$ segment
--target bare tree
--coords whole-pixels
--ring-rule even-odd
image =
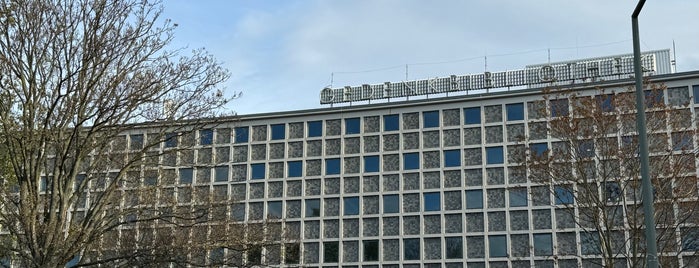
[[[73,265],[145,266],[166,263],[201,266],[225,264],[244,260],[235,254],[224,256],[222,252],[248,252],[264,246],[280,244],[272,236],[281,237],[280,225],[261,222],[255,225],[234,223],[228,212],[235,203],[227,194],[217,194],[216,189],[176,181],[174,169],[165,169],[162,164],[174,158],[188,159],[198,131],[215,127],[224,107],[232,97],[223,96],[220,86],[230,75],[203,49],[185,53],[181,50],[168,50],[175,24],[161,18],[161,6],[150,1],[66,0],[36,1],[2,0],[0,7],[0,260],[12,259],[14,264],[25,267],[61,267],[69,263]]]
[[[520,151],[519,158],[528,170],[530,180],[549,187],[555,199],[555,205],[568,213],[581,231],[580,235],[582,254],[590,258],[601,258],[599,265],[606,267],[624,266],[645,267],[644,230],[636,123],[635,95],[633,89],[623,90],[596,89],[591,92],[548,91],[544,101],[547,105],[548,132],[553,141],[550,146],[530,139],[526,140],[527,150]],[[645,83],[647,125],[651,156],[651,177],[654,189],[657,239],[662,267],[678,267],[677,252],[696,250],[697,229],[692,227],[696,222],[697,197],[696,152],[693,143],[695,132],[691,120],[688,89],[676,89],[676,93],[684,90],[685,95],[666,94],[668,90],[664,85]]]

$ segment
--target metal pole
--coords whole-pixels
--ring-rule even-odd
[[[647,268],[658,268],[655,222],[654,217],[654,201],[651,182],[649,175],[649,161],[645,109],[645,96],[643,90],[643,73],[641,65],[641,59],[639,35],[638,24],[638,16],[646,0],[640,0],[637,5],[632,15],[632,25],[634,58],[635,82],[637,117],[637,128],[639,136],[639,148],[640,166],[642,185],[642,197],[645,227],[646,253],[646,258]]]

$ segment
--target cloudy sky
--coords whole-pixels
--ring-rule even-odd
[[[319,91],[332,83],[333,87],[406,80],[410,80],[448,76],[452,74],[476,74],[486,70],[485,55],[488,71],[502,71],[522,68],[526,65],[553,61],[571,60],[581,58],[632,53],[631,14],[637,1],[582,0],[578,1],[535,0],[531,1],[510,0],[476,1],[447,0],[435,1],[409,0],[307,0],[303,1],[281,0],[250,1],[236,0],[165,0],[163,16],[178,24],[174,47],[205,48],[227,67],[233,75],[226,85],[229,92],[242,92],[243,96],[232,103],[231,109],[240,114],[250,114],[322,107],[319,103]],[[687,0],[647,1],[639,19],[642,51],[670,48],[676,43],[677,71],[699,70],[699,1]]]

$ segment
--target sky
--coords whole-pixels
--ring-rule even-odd
[[[246,0],[164,0],[162,16],[178,24],[172,46],[190,49],[204,48],[232,73],[225,86],[228,95],[239,92],[243,95],[231,103],[229,109],[240,115],[306,109],[321,108],[319,94],[325,86],[339,87],[440,77],[520,69],[526,65],[611,55],[633,53],[631,15],[638,1],[581,0],[577,1],[535,0],[528,1],[512,0],[467,1],[459,0],[424,1],[420,0]],[[699,70],[699,1],[690,0],[647,1],[639,17],[641,47],[642,51],[672,48],[674,40],[678,71]]]

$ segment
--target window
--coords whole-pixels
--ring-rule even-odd
[[[287,161],[288,171],[288,177],[302,177],[303,171],[302,165],[302,161],[289,161],[288,163]]]
[[[489,242],[489,249],[490,257],[507,257],[507,239],[505,235],[490,235],[492,236],[488,236]]]
[[[270,219],[281,219],[282,217],[282,210],[283,212],[282,205],[282,201],[271,201],[266,203],[268,204],[267,217]]]
[[[457,167],[461,166],[461,157],[460,150],[445,150],[444,153],[444,167]]]
[[[235,143],[244,143],[248,142],[249,138],[249,128],[247,127],[236,127],[234,131],[235,131]]]
[[[449,259],[459,259],[463,258],[463,242],[462,237],[447,237],[445,238],[446,246],[446,257]]]
[[[236,203],[232,205],[231,212],[231,216],[233,220],[238,221],[244,221],[245,219],[246,214],[245,211],[245,204],[243,203]]]
[[[251,164],[251,170],[252,174],[251,179],[264,179],[265,177],[265,164],[263,163],[259,163],[257,164]]]
[[[646,90],[644,91],[645,97],[645,103],[647,108],[657,107],[663,104],[664,103],[663,96],[663,91],[661,90]]]
[[[672,133],[671,138],[672,136],[672,142],[673,150],[675,151],[679,151],[690,150],[693,148],[692,133],[690,132],[675,132],[677,133]]]
[[[305,217],[316,217],[320,216],[320,199],[309,199],[305,201],[306,207],[305,213]]]
[[[379,165],[380,161],[379,160],[379,156],[364,156],[364,172],[378,172],[379,170]]]
[[[472,107],[470,108],[465,108],[464,111],[464,123],[467,124],[480,124],[481,122],[481,118],[480,107]]]
[[[694,103],[699,104],[699,85],[692,85],[692,87],[694,95]]]
[[[424,199],[424,211],[439,211],[441,206],[440,203],[440,193],[436,192],[438,193],[426,193],[423,195]]]
[[[307,123],[308,127],[308,137],[318,137],[322,136],[323,132],[323,122],[321,121],[311,121]]]
[[[399,130],[399,117],[396,113],[395,115],[385,115],[383,116],[384,122],[384,131],[390,131]]]
[[[278,140],[285,139],[286,135],[285,130],[285,124],[273,124],[275,125],[271,125],[271,140]]]
[[[555,186],[554,189],[555,200],[556,205],[569,204],[573,204],[574,200],[574,196],[572,191],[569,186]]]
[[[366,261],[378,261],[379,253],[379,241],[377,240],[365,240],[367,241],[363,241],[363,260]]]
[[[523,103],[514,103],[512,104],[507,104],[506,106],[507,118],[508,121],[523,120],[524,120],[524,107]]]
[[[143,148],[144,144],[144,138],[143,134],[133,134],[135,135],[130,135],[130,150],[139,150]]]
[[[489,164],[502,164],[504,160],[503,151],[503,147],[487,147],[486,150],[486,163]]]
[[[284,255],[284,262],[287,264],[298,264],[299,262],[300,250],[299,244],[285,244],[284,249],[285,254]]]
[[[483,208],[483,195],[482,190],[467,190],[465,194],[466,194],[466,208],[469,209],[479,209]]]
[[[423,112],[423,127],[426,128],[430,128],[439,127],[440,123],[439,115],[439,111],[429,111],[427,112]]]
[[[177,133],[167,133],[165,136],[165,146],[166,148],[170,148],[177,147],[178,143],[178,137]]]
[[[578,149],[577,153],[579,157],[583,158],[587,158],[594,157],[595,155],[595,150],[594,141],[592,140],[580,140],[578,144]]]
[[[333,175],[340,174],[340,159],[338,158],[334,158],[336,159],[326,159],[326,175]]]
[[[404,260],[419,260],[420,258],[420,239],[418,238],[413,238],[411,239],[404,239]]]
[[[399,196],[396,194],[392,195],[384,195],[383,198],[383,213],[399,213]]]
[[[567,99],[560,99],[556,100],[551,100],[550,103],[551,116],[554,117],[567,116],[569,112],[569,108],[568,101]]]
[[[534,254],[537,256],[550,256],[553,254],[552,235],[550,234],[534,234],[533,239],[534,237]]]
[[[349,118],[345,119],[345,134],[359,134],[360,132],[360,118]]]
[[[324,242],[323,245],[323,261],[326,263],[334,263],[338,262],[339,243],[336,241],[332,242]]]
[[[619,183],[615,182],[605,182],[604,185],[604,195],[607,202],[616,202],[620,200],[622,193],[622,191],[619,185]]]
[[[211,129],[204,129],[199,131],[199,135],[200,145],[211,145],[213,142],[213,130]]]
[[[606,94],[602,95],[599,95],[595,97],[597,103],[602,112],[613,112],[615,108],[614,106],[613,99],[613,94]]]
[[[228,181],[229,173],[229,171],[228,166],[219,166],[214,168],[214,180],[217,182],[221,182]],[[263,168],[262,173],[262,178],[264,178],[264,165]]]
[[[193,180],[193,169],[191,168],[180,168],[179,171],[179,183],[182,184],[191,184]]]
[[[419,168],[420,166],[419,153],[405,153],[404,155],[403,153],[404,159],[404,170],[420,169]]]
[[[359,215],[359,198],[357,197],[346,197],[343,199],[344,207],[344,215]]]
[[[533,157],[536,158],[540,158],[544,157],[546,152],[548,149],[548,144],[546,143],[536,143],[534,144],[530,144],[530,149]]]
[[[527,196],[527,188],[514,188],[509,190],[509,194],[510,200],[509,198],[510,206],[513,207],[522,207],[527,206],[528,202]]]
[[[695,251],[699,250],[699,228],[695,227],[689,227],[687,228],[682,228],[681,231],[682,249],[686,251]]]

